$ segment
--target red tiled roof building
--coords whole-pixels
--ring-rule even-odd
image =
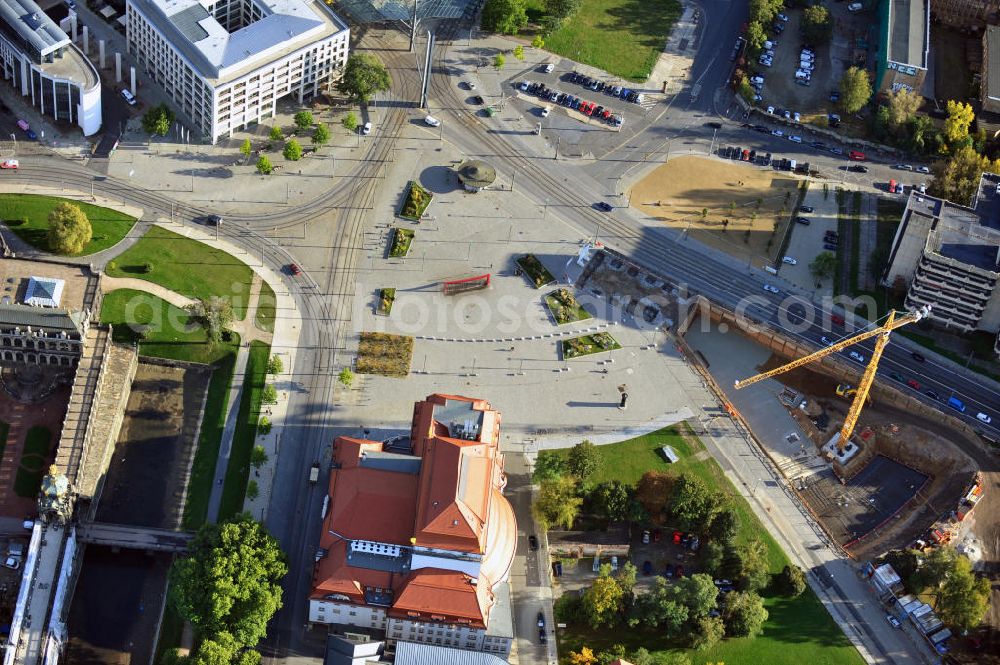
[[[323,520],[319,555],[314,568],[309,611],[310,622],[346,624],[383,631],[387,641],[408,640],[508,655],[512,638],[508,580],[516,544],[516,521],[511,506],[502,493],[506,480],[499,446],[500,416],[487,401],[436,393],[415,405],[410,438],[383,443],[346,437],[335,439],[329,485],[329,508]]]

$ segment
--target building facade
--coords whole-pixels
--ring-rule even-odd
[[[881,30],[875,84],[873,88],[879,93],[888,93],[903,89],[921,91],[928,67],[930,16],[929,0],[880,0],[879,13]]]
[[[989,25],[984,31],[982,39],[983,47],[983,66],[980,85],[980,100],[985,111],[996,114],[1000,114],[1000,27]]]
[[[493,653],[507,658],[513,639],[509,579],[516,543],[516,524],[512,508],[502,492],[506,484],[499,444],[500,415],[485,401],[436,393],[416,405],[409,440],[383,443],[340,436],[334,445],[329,487],[329,508],[323,523],[309,603],[309,622],[352,625],[384,635],[387,644],[408,641]]]
[[[981,29],[990,21],[995,21],[1000,15],[1000,0],[932,0],[930,7],[932,16],[937,20],[946,25],[964,29]]]
[[[128,0],[126,11],[126,33],[129,52],[151,78],[161,85],[193,127],[212,143],[250,125],[275,116],[278,99],[291,94],[299,104],[326,88],[346,64],[350,30],[323,0]]]
[[[82,355],[85,334],[90,322],[87,313],[73,312],[62,309],[47,309],[18,305],[0,305],[0,359],[7,362],[69,366],[75,366]]]
[[[22,97],[30,99],[31,105],[44,115],[79,126],[85,136],[91,136],[100,130],[102,119],[100,78],[95,67],[70,39],[39,7],[33,0],[0,0],[0,74]]]
[[[906,284],[905,306],[910,310],[930,305],[929,319],[939,325],[964,333],[980,330],[995,333],[1000,329],[1000,293],[996,288],[1000,275],[1000,176],[983,174],[975,201],[969,207],[911,192],[892,246],[884,281],[886,286]]]

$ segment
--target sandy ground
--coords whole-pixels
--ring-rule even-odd
[[[686,229],[695,239],[740,258],[760,262],[773,262],[790,219],[790,214],[797,200],[797,181],[774,172],[740,163],[704,157],[684,156],[669,160],[631,188],[631,205],[677,229]]]

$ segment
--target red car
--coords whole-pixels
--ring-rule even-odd
[[[865,161],[866,157],[864,153],[859,151],[853,150],[849,154],[849,159],[856,161]]]
[[[658,528],[653,531],[653,541],[655,542],[659,542],[662,536],[662,531]]]
[[[840,325],[844,325],[845,321],[842,316],[835,314],[831,314],[831,321],[835,324]]]
[[[673,543],[676,544],[681,544],[681,541],[683,536],[682,532],[678,531],[674,531],[672,535]]]
[[[919,382],[913,379],[909,379],[908,381],[907,379],[907,385],[913,389],[919,391],[921,387],[919,383]]]
[[[291,275],[296,276],[301,275],[301,270],[299,266],[294,263],[288,264],[288,270]]]

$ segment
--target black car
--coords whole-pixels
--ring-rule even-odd
[[[824,243],[823,246],[825,250],[833,252],[836,252],[838,248],[837,246],[832,244],[826,243]]]
[[[826,146],[823,142],[815,141],[811,143],[812,147],[819,150],[826,150]]]
[[[540,611],[537,615],[537,626],[540,628],[544,628],[545,624],[545,620],[544,613]]]
[[[546,632],[544,628],[539,628],[539,641],[542,645],[547,644],[547,636]]]
[[[911,356],[915,361],[919,362],[923,362],[925,361],[925,357],[921,354],[917,352],[913,352],[912,351]]]
[[[932,390],[927,390],[924,394],[928,397],[935,400],[935,401],[939,401],[940,399],[939,395],[934,391]]]
[[[539,548],[538,538],[534,535],[529,535],[528,538],[529,548],[533,551],[537,551]]]
[[[477,95],[472,98],[474,104],[478,105],[482,105],[484,104],[484,100],[482,96]]]
[[[737,146],[734,151],[734,155],[731,157],[735,160],[738,160],[742,158],[743,149],[741,146]]]
[[[627,100],[628,101],[633,103],[637,103],[638,101],[638,95],[639,93],[633,91],[628,95]]]
[[[749,154],[749,160],[752,162],[756,161],[756,158],[757,154],[756,150],[751,150]]]
[[[588,76],[584,76],[579,82],[580,84],[584,86],[589,87],[592,82],[592,79]]]
[[[804,225],[808,225],[812,222],[807,218],[799,216],[798,216],[795,219],[796,223],[798,223]]]
[[[803,205],[799,207],[800,212],[811,213],[815,210],[811,206]]]
[[[756,125],[753,127],[755,131],[762,133],[770,133],[771,130],[767,127],[763,125]]]
[[[605,201],[601,201],[596,204],[596,207],[600,210],[606,212],[610,212],[614,209],[612,205]]]
[[[851,165],[847,170],[860,173],[868,173],[869,170],[867,166],[861,165]]]
[[[721,129],[722,127],[722,123],[714,121],[710,122],[705,123],[705,126],[710,128],[717,129]]]
[[[597,90],[598,92],[602,92],[606,89],[607,85],[605,82],[602,81],[598,83]]]
[[[223,222],[223,217],[216,214],[212,214],[199,218],[204,224],[211,226],[221,226]]]
[[[604,107],[602,106],[597,106],[592,115],[599,118],[603,115]]]

